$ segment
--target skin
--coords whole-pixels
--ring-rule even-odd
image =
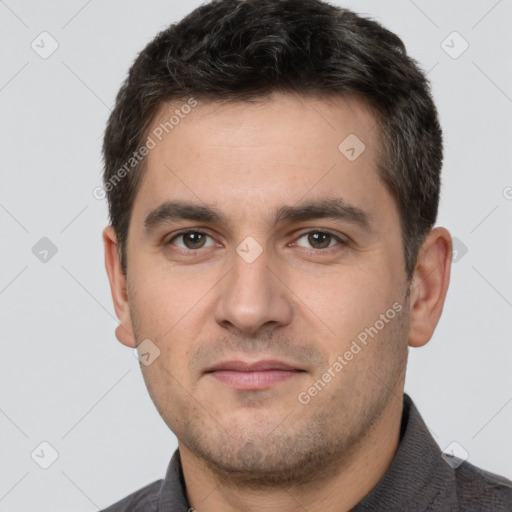
[[[375,119],[363,103],[354,98],[303,98],[289,94],[277,94],[254,103],[202,101],[149,153],[143,181],[134,201],[127,246],[127,277],[121,272],[116,237],[111,225],[104,229],[105,261],[119,325],[115,332],[120,342],[131,348],[149,338],[161,352],[149,366],[140,365],[151,397],[164,421],[177,436],[189,502],[198,511],[294,511],[302,507],[310,512],[350,510],[377,484],[389,467],[398,446],[408,346],[420,347],[429,341],[441,314],[449,282],[452,245],[448,230],[437,227],[428,234],[419,254],[413,279],[407,281],[397,206],[376,172],[380,140]],[[238,390],[204,372],[219,361],[277,359],[303,371],[261,390]],[[286,205],[292,206],[304,200],[339,198],[365,211],[371,220],[371,231],[344,219],[319,218],[274,225],[272,211]],[[145,234],[144,217],[163,202],[178,199],[216,207],[228,219],[223,224],[176,219]],[[306,405],[298,400],[299,393],[307,390],[348,350],[358,334],[377,322],[396,302],[403,307]],[[367,148],[355,161],[349,161],[337,148],[349,134],[356,134]],[[253,237],[263,252],[250,264],[235,251],[247,237]],[[195,248],[198,240],[176,236],[176,232],[193,227],[207,234],[203,247]],[[176,104],[162,106],[149,132],[175,112]],[[308,238],[307,233],[332,233],[325,244]]]

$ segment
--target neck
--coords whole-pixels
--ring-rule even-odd
[[[249,512],[257,512],[264,510],[271,512],[288,512],[304,509],[310,512],[337,512],[348,511],[363,499],[376,485],[382,478],[391,464],[399,444],[403,402],[394,394],[379,419],[372,428],[345,459],[320,475],[311,474],[311,481],[304,485],[290,485],[285,487],[257,489],[244,486],[227,478],[220,478],[204,462],[179,443],[179,448],[188,499],[191,507],[199,512],[227,512],[243,510]]]

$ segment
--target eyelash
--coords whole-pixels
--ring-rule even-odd
[[[296,241],[310,234],[324,234],[328,235],[338,243],[333,246],[327,247],[323,249],[307,248],[299,246],[304,250],[312,254],[326,253],[335,248],[341,246],[341,247],[349,245],[349,241],[338,236],[330,232],[330,231],[314,229],[300,234],[296,239]],[[173,240],[191,233],[196,234],[204,235],[212,239],[214,238],[206,232],[198,229],[190,229],[188,230],[182,231],[172,236],[165,244],[171,247]],[[184,249],[174,246],[173,251],[179,254],[187,256],[196,256],[204,246],[197,249]]]

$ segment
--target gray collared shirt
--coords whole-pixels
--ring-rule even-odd
[[[476,467],[466,461],[462,462],[444,455],[428,430],[416,407],[408,395],[404,393],[404,404],[402,420],[400,444],[392,463],[385,475],[363,500],[353,508],[352,512],[432,512],[436,511],[449,512],[512,512],[512,481]],[[156,481],[144,487],[104,510],[103,512],[187,512],[191,509],[186,497],[186,489],[181,466],[179,450],[175,450],[168,467],[165,479]]]

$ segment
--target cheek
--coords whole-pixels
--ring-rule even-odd
[[[298,298],[297,305],[302,314],[312,326],[318,325],[322,332],[326,332],[335,344],[342,344],[346,341],[350,340],[366,327],[373,324],[393,303],[393,289],[391,283],[382,277],[378,277],[378,271],[371,272],[366,268],[358,268],[353,266],[341,269],[336,272],[330,272],[323,275],[318,273],[314,277],[298,274],[290,277],[294,292]]]
[[[208,316],[211,309],[208,295],[204,296],[212,286],[207,279],[178,277],[175,273],[168,272],[157,276],[145,274],[134,284],[130,304],[132,315],[136,329],[137,340],[141,341],[148,338],[157,346],[160,354],[153,364],[142,368],[148,383],[157,388],[161,386],[167,387],[176,385],[171,376],[189,387],[188,364],[193,353],[198,350],[198,345],[205,337],[203,332],[208,322]]]
[[[180,324],[185,323],[190,312],[196,307],[200,306],[200,299],[204,293],[196,279],[184,279],[176,276],[176,272],[169,270],[165,272],[144,272],[134,273],[138,279],[131,284],[129,292],[130,296],[130,306],[139,320],[139,324],[143,330],[157,339],[167,337],[172,330],[179,329]]]

